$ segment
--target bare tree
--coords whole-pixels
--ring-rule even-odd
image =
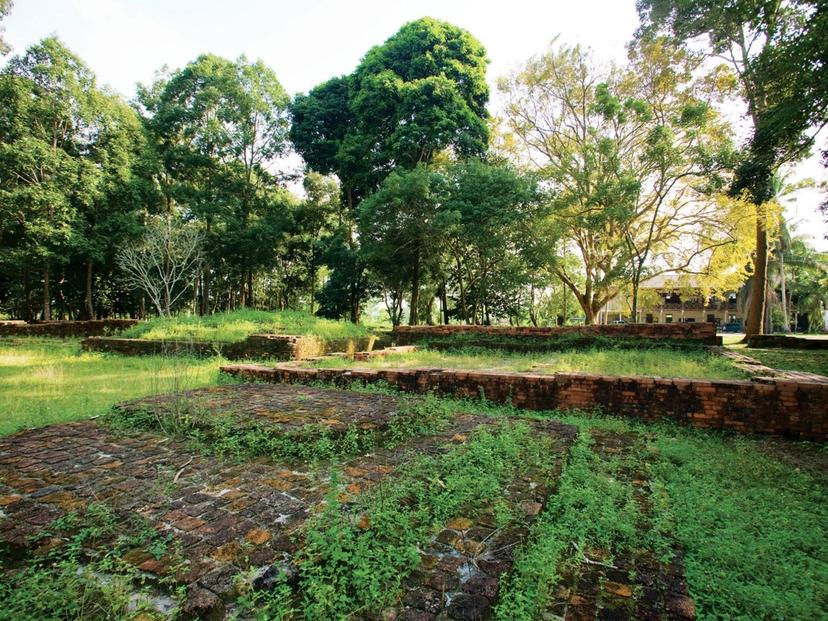
[[[159,315],[168,317],[177,302],[186,292],[201,264],[203,257],[202,250],[203,236],[200,230],[193,225],[182,223],[172,218],[157,218],[150,222],[143,237],[138,244],[124,248],[117,254],[117,262],[126,275],[126,282],[130,287],[143,290],[155,305]]]

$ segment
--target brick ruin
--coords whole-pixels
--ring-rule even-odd
[[[330,467],[260,458],[235,462],[208,456],[157,432],[117,432],[89,420],[22,432],[0,441],[0,541],[18,557],[40,553],[38,533],[67,512],[80,511],[91,502],[104,502],[127,524],[127,515],[140,515],[159,531],[172,535],[179,544],[186,564],[174,570],[170,558],[133,552],[127,560],[148,576],[174,574],[177,582],[188,586],[182,618],[228,618],[245,576],[254,589],[266,588],[275,573],[292,572],[291,559],[302,544],[302,527],[330,489]],[[359,618],[425,621],[491,618],[498,599],[500,577],[512,567],[513,558],[555,487],[568,451],[578,433],[575,427],[551,420],[529,422],[536,433],[549,437],[555,474],[542,476],[526,470],[505,487],[502,498],[523,515],[520,528],[496,527],[491,508],[468,509],[451,518],[420,551],[421,563],[404,583],[400,597],[391,609],[362,611]],[[242,425],[252,420],[269,425],[274,434],[302,428],[307,421],[324,422],[336,434],[353,425],[381,430],[387,426],[398,403],[395,397],[314,388],[237,384],[145,399],[123,406],[122,412],[152,411],[160,417],[171,416],[183,401],[217,414],[234,413]],[[565,591],[559,589],[550,604],[550,615],[567,608],[579,619],[693,619],[695,615],[679,555],[668,565],[650,557],[634,556],[616,560],[617,567],[637,569],[599,576],[591,566],[566,575]],[[478,427],[492,425],[494,420],[458,411],[446,428],[431,435],[416,436],[393,448],[383,446],[341,462],[340,497],[344,511],[364,491],[396,476],[399,469],[415,456],[442,454],[467,443]],[[600,438],[599,445],[611,444],[606,457],[619,446],[636,447],[637,438]]]
[[[231,360],[260,358],[265,359],[288,360],[317,357],[333,352],[341,352],[353,354],[359,351],[371,351],[376,337],[369,337],[349,339],[323,339],[315,337],[295,335],[255,334],[249,336],[243,341],[232,343],[219,343],[199,341],[171,340],[159,340],[94,336],[82,340],[82,347],[87,351],[94,351],[131,356],[148,355],[187,355],[207,357],[219,354]]]
[[[318,369],[279,365],[274,367],[259,365],[229,365],[220,369],[225,373],[249,380],[282,383],[308,383],[323,382],[346,386],[354,382],[365,384],[383,383],[406,392],[427,393],[463,398],[485,398],[490,401],[536,411],[563,409],[600,409],[612,414],[650,422],[667,420],[699,428],[774,435],[819,442],[828,441],[828,383],[798,381],[770,378],[752,381],[732,380],[707,380],[609,376],[563,373],[553,375],[489,372],[477,372],[441,369]]]
[[[478,336],[484,338],[496,337],[516,339],[546,339],[565,338],[570,339],[579,337],[583,339],[607,338],[635,340],[654,339],[712,345],[721,345],[721,337],[717,336],[715,324],[709,323],[675,323],[673,324],[633,324],[545,327],[513,327],[470,325],[398,326],[394,328],[393,337],[397,345],[411,345],[423,340],[434,340],[461,335],[465,337],[473,337]]]

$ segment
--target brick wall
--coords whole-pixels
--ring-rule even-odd
[[[348,351],[352,353],[357,350],[370,349],[373,344],[373,338],[324,340],[313,337],[290,335],[250,335],[244,342],[219,344],[208,342],[117,338],[113,337],[90,337],[81,342],[84,350],[117,353],[123,355],[182,355],[211,356],[219,353],[232,360],[255,358],[267,358],[281,360],[298,359],[319,356],[335,351]]]
[[[553,339],[557,337],[644,339],[661,339],[675,341],[688,341],[713,345],[721,343],[714,324],[706,323],[675,323],[673,324],[635,324],[547,327],[518,327],[463,325],[415,326],[399,326],[394,329],[394,339],[398,345],[408,345],[424,339],[438,339],[459,335],[472,338],[478,336],[483,338],[500,337],[511,339]]]
[[[139,322],[135,319],[103,319],[99,320],[79,321],[55,321],[30,323],[20,322],[0,322],[0,336],[48,336],[65,338],[70,337],[84,337],[111,334],[132,327]]]
[[[543,375],[453,371],[439,369],[371,370],[311,369],[283,365],[275,368],[257,365],[236,365],[222,368],[222,372],[262,381],[307,383],[321,381],[344,385],[355,381],[365,383],[385,382],[404,391],[419,393],[433,391],[438,394],[463,398],[475,398],[482,394],[490,401],[532,410],[601,408],[608,413],[648,421],[670,420],[695,427],[750,433],[768,434],[821,442],[828,440],[828,384],[784,381],[767,381],[759,382],[728,380],[719,381],[570,374]]]

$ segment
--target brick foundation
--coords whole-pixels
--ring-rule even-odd
[[[307,336],[262,334],[264,335],[250,335],[246,340],[236,343],[216,343],[196,341],[155,340],[145,339],[102,337],[87,337],[81,344],[86,351],[96,351],[126,355],[181,355],[208,356],[220,354],[231,360],[263,358],[282,360],[301,359],[319,356],[336,351],[353,353],[364,349],[370,351],[374,343],[374,338],[324,340]]]
[[[468,325],[412,326],[397,326],[392,334],[397,345],[408,345],[423,340],[437,340],[459,335],[469,338],[480,337],[484,339],[495,337],[507,339],[554,339],[562,337],[569,339],[593,339],[604,338],[664,340],[714,345],[721,344],[721,337],[717,336],[715,325],[710,323],[676,323],[672,324],[635,324],[547,327],[515,327]]]
[[[545,375],[453,371],[440,369],[370,370],[311,369],[282,365],[274,368],[257,365],[222,366],[223,372],[253,380],[292,383],[326,382],[344,385],[357,381],[366,384],[384,382],[403,391],[418,393],[433,392],[443,395],[464,398],[475,398],[483,395],[492,402],[533,410],[601,408],[608,413],[652,422],[669,420],[694,427],[749,433],[767,434],[821,442],[828,440],[828,384],[774,380],[758,382],[730,380],[700,380],[567,374]]]
[[[138,319],[103,319],[99,320],[79,321],[55,321],[30,323],[14,321],[0,322],[0,336],[45,336],[66,338],[71,337],[79,337],[100,336],[110,334],[130,328],[138,323]]]

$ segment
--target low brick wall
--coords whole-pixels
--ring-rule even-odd
[[[547,327],[519,327],[463,325],[413,326],[397,326],[392,334],[397,345],[413,344],[423,340],[438,340],[460,335],[472,342],[478,335],[481,339],[502,338],[511,340],[528,339],[587,339],[610,338],[637,340],[666,340],[678,342],[689,342],[712,345],[721,344],[721,337],[717,336],[715,324],[710,323],[675,323],[671,324],[635,324]]]
[[[437,369],[389,369],[375,370],[311,369],[282,365],[274,368],[257,365],[222,366],[222,372],[258,381],[308,383],[320,381],[343,385],[356,381],[366,384],[384,382],[403,391],[418,393],[434,392],[441,395],[465,398],[484,397],[495,403],[510,403],[516,407],[537,410],[601,408],[608,413],[651,422],[669,420],[694,427],[773,435],[822,442],[828,440],[828,384],[768,380],[761,382],[731,380],[711,381],[701,380],[566,374],[547,375],[471,372]]]
[[[828,339],[810,339],[792,336],[772,335],[754,335],[747,338],[747,344],[749,348],[780,348],[801,349],[828,350]]]
[[[217,343],[194,341],[157,340],[109,337],[88,337],[81,344],[86,351],[96,351],[134,356],[141,355],[181,355],[210,356],[220,354],[231,360],[263,358],[282,360],[300,359],[324,355],[333,351],[344,351],[352,353],[363,350],[370,350],[373,344],[373,337],[358,339],[325,340],[307,336],[262,334],[249,336],[245,341],[234,343]]]
[[[99,320],[77,321],[57,321],[26,323],[13,321],[0,323],[0,336],[48,336],[65,338],[70,337],[79,337],[98,336],[110,334],[132,327],[138,323],[138,319],[103,319]]]

